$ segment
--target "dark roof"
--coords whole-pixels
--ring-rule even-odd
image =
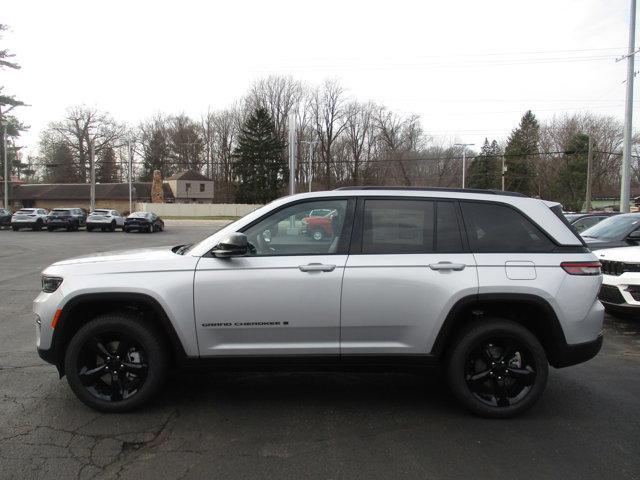
[[[90,196],[90,184],[22,184],[14,187],[13,192],[13,199],[21,200],[88,200]],[[96,184],[96,200],[128,200],[129,196],[128,183],[104,183],[102,184]],[[150,182],[132,182],[134,200],[150,200],[152,183]],[[163,183],[163,189],[165,200],[173,200],[174,196],[169,185]]]
[[[180,180],[201,181],[213,181],[197,171],[190,170],[175,174],[167,178],[167,180]]]

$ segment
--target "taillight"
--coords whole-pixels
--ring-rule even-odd
[[[593,262],[562,262],[560,266],[568,273],[571,275],[601,275],[601,264],[597,261]]]

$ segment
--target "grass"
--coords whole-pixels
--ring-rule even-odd
[[[233,221],[241,218],[237,216],[162,216],[163,219],[167,220],[226,220]]]

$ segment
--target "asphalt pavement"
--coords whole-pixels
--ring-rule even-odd
[[[0,231],[0,479],[65,479],[69,478],[188,479],[405,479],[640,479],[640,321],[607,318],[604,349],[594,360],[575,367],[551,371],[547,390],[538,404],[523,416],[509,420],[488,420],[475,417],[458,407],[437,372],[425,374],[284,373],[200,374],[175,373],[159,398],[140,411],[118,415],[100,414],[79,403],[53,367],[40,360],[35,351],[31,302],[40,289],[40,271],[55,260],[100,251],[187,243],[204,237],[220,226],[167,225],[167,231],[154,234]]]

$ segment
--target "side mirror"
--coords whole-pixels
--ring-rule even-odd
[[[629,240],[636,241],[640,241],[640,230],[635,230],[630,233],[627,238]]]
[[[248,250],[248,242],[245,234],[234,232],[236,233],[231,233],[224,237],[212,251],[213,255],[218,258],[228,258],[238,256],[242,256],[246,254]]]

